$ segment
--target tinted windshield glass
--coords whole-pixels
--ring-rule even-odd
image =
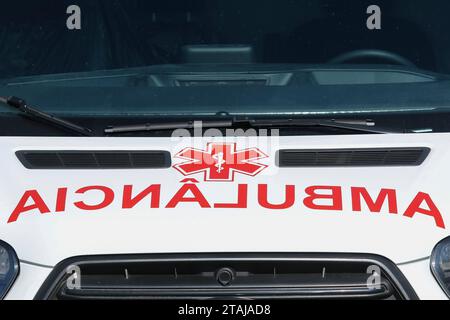
[[[6,77],[123,68],[161,64],[174,64],[190,62],[234,62],[325,64],[338,56],[355,50],[374,49],[387,51],[386,56],[357,54],[348,62],[385,63],[399,64],[409,62],[420,68],[450,74],[450,33],[443,30],[450,30],[450,2],[446,0],[379,0],[375,1],[357,0],[262,0],[258,1],[226,0],[151,0],[113,0],[77,1],[79,11],[69,7],[73,1],[54,1],[50,0],[28,1],[19,0],[2,3],[0,14],[1,27],[0,34],[0,77]],[[190,47],[197,45],[242,45],[233,48],[241,54],[224,50],[215,56]],[[68,26],[76,29],[69,31]]]
[[[114,124],[128,124],[127,116],[149,116],[145,120],[168,116],[263,115],[286,115],[322,117],[351,116],[371,117],[388,113],[447,113],[450,109],[450,44],[450,0],[265,0],[253,1],[231,0],[102,0],[57,1],[49,0],[30,1],[16,0],[1,3],[0,15],[0,96],[19,96],[43,111],[63,116],[96,117],[89,124],[90,128],[106,116],[123,117]],[[10,108],[0,105],[0,115],[13,112]]]

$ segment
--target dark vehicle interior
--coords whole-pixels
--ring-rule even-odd
[[[70,118],[102,132],[104,127],[113,124],[141,123],[143,114],[147,121],[170,117],[186,118],[195,116],[207,117],[244,115],[259,116],[278,114],[285,116],[355,116],[380,118],[385,125],[397,127],[401,121],[401,131],[424,127],[436,131],[448,131],[447,110],[450,105],[450,34],[443,30],[450,30],[450,2],[446,0],[379,0],[381,29],[369,29],[367,22],[372,13],[366,11],[373,1],[363,0],[271,0],[249,1],[227,0],[184,0],[172,1],[116,0],[78,1],[81,11],[81,30],[68,30],[66,9],[72,1],[17,1],[2,4],[0,16],[0,97],[15,96],[24,98],[41,110]],[[0,126],[3,134],[25,134],[16,117],[9,117],[14,110],[1,107],[0,112],[8,117],[7,126]],[[28,134],[37,134],[43,127],[27,125]],[[427,124],[423,113],[434,114]],[[44,134],[61,134],[47,128]],[[409,125],[414,113],[421,114]]]
[[[446,0],[382,0],[376,1],[382,12],[382,27],[379,31],[366,29],[367,8],[374,1],[360,0],[266,0],[254,1],[220,0],[149,1],[135,0],[121,1],[117,0],[81,1],[76,2],[82,7],[82,30],[70,32],[65,28],[65,10],[71,1],[24,1],[20,0],[2,4],[0,38],[0,77],[39,74],[49,74],[145,66],[157,64],[179,64],[199,61],[185,53],[184,46],[201,45],[244,45],[252,50],[251,57],[223,57],[209,62],[235,62],[324,64],[343,54],[358,50],[379,50],[389,53],[383,57],[364,53],[354,56],[349,62],[399,64],[393,56],[399,56],[422,69],[450,74],[450,35],[443,30],[450,30],[450,3]]]

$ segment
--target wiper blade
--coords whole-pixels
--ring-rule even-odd
[[[17,97],[12,96],[10,97],[0,97],[0,102],[15,108],[32,119],[36,119],[43,120],[48,123],[77,133],[81,135],[88,136],[92,136],[95,134],[88,128],[83,127],[71,122],[57,117],[39,110],[28,105],[25,100]]]
[[[378,128],[373,120],[348,119],[307,119],[303,118],[293,119],[264,119],[234,118],[232,119],[201,121],[168,122],[158,123],[150,123],[134,125],[116,126],[110,126],[104,130],[105,134],[127,133],[164,130],[187,129],[193,129],[197,127],[202,128],[227,128],[243,126],[256,127],[324,127],[355,131],[367,133],[387,134],[394,133],[404,133],[404,131],[400,131]]]
[[[140,124],[136,125],[114,126],[110,126],[103,131],[107,134],[122,133],[138,132],[149,131],[168,130],[183,129],[193,129],[197,127],[208,128],[227,128],[232,127],[236,123],[232,120],[220,120],[216,121],[189,121],[175,122],[153,123]]]
[[[256,127],[320,127],[341,129],[346,130],[350,130],[363,133],[382,134],[405,133],[405,131],[387,129],[378,127],[374,121],[369,119],[364,120],[358,119],[312,119],[299,118],[295,119],[283,119],[271,120],[257,119],[249,120],[251,126]]]

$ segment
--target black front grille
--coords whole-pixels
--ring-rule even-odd
[[[417,299],[415,293],[398,269],[391,261],[379,256],[354,254],[350,255],[296,254],[205,254],[197,255],[181,254],[175,255],[170,255],[76,257],[62,262],[56,267],[37,294],[36,299],[222,299],[312,299]],[[69,274],[67,272],[69,265],[72,271],[76,265],[79,269],[80,287],[67,287]]]
[[[163,168],[167,168],[171,166],[171,160],[170,153],[166,151],[18,151],[16,154],[18,158],[25,167],[29,169],[111,169],[144,168],[154,169]]]
[[[430,148],[390,148],[382,149],[378,148],[370,149],[317,149],[311,150],[307,149],[287,150],[278,150],[276,157],[276,162],[279,167],[330,167],[335,166],[339,167],[366,166],[418,166],[422,164],[430,152]]]

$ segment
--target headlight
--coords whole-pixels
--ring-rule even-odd
[[[19,272],[19,262],[16,254],[12,247],[6,243],[0,240],[0,301],[6,296],[6,294],[14,282]]]
[[[450,296],[450,236],[437,244],[434,249],[431,258],[431,269],[433,274],[449,298]]]

